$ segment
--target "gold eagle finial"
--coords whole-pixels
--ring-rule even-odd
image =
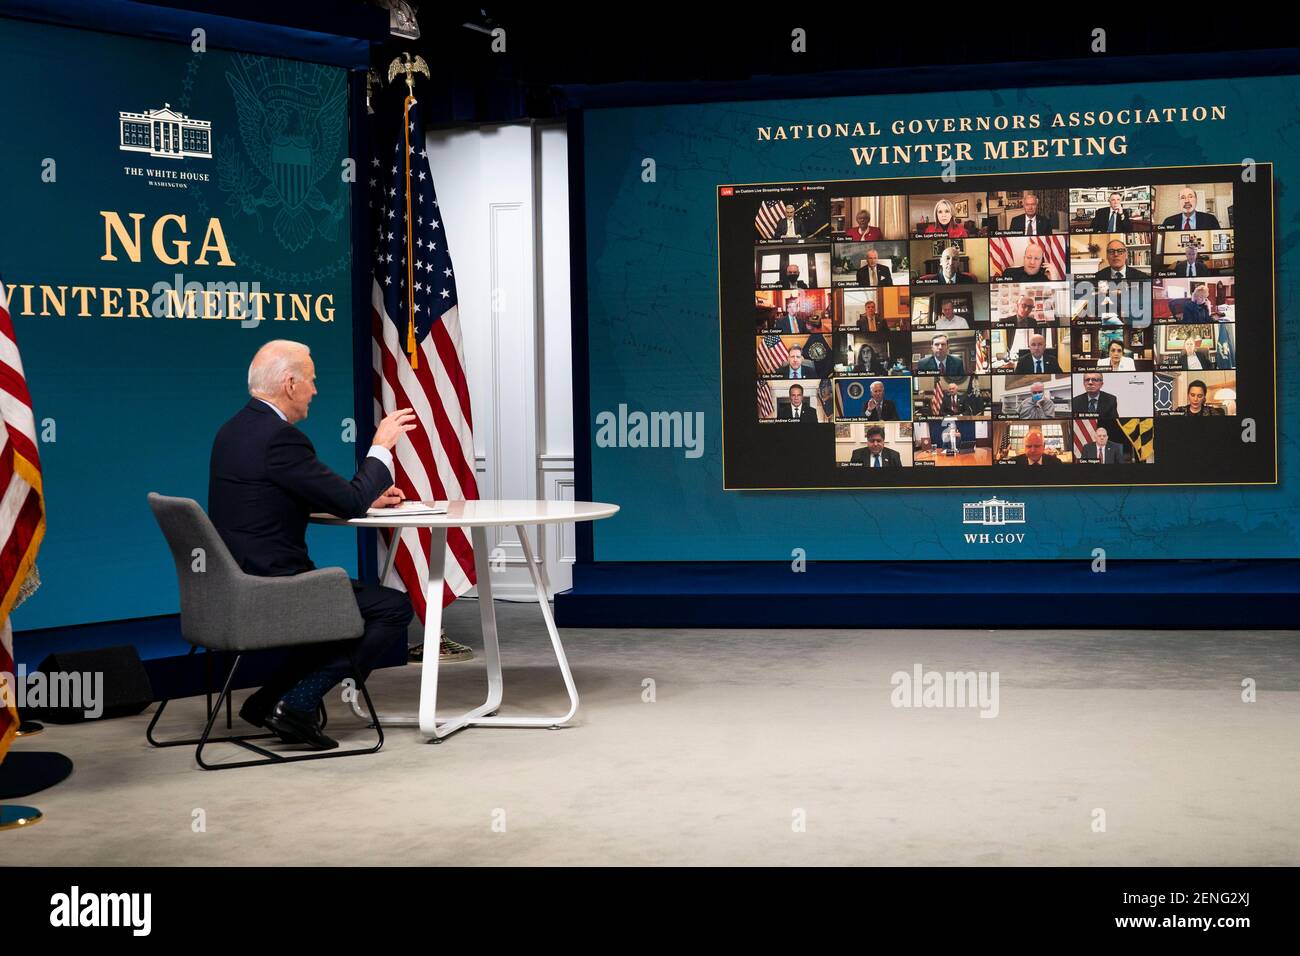
[[[414,96],[414,77],[415,73],[421,73],[427,78],[432,79],[427,63],[418,54],[412,59],[410,52],[403,52],[402,57],[394,59],[390,64],[388,70],[388,82],[393,82],[398,75],[404,73],[410,94]]]

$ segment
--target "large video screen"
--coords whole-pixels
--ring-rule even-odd
[[[717,198],[725,482],[729,489],[792,489],[966,486],[1249,484],[1276,482],[1272,169],[1243,184],[1240,167],[1106,168],[1089,172],[720,185]]]
[[[1277,119],[1300,100],[1300,77],[1173,78],[1109,85],[1083,69],[1078,84],[959,88],[921,93],[878,89],[863,95],[587,109],[571,129],[581,153],[583,281],[575,287],[575,402],[587,415],[591,497],[621,504],[620,517],[590,530],[593,561],[753,561],[1087,559],[1100,547],[1112,558],[1291,558],[1300,552],[1300,393],[1288,383],[1290,345],[1300,334],[1300,266],[1289,253],[1300,167],[1296,128]],[[1015,540],[995,540],[998,524],[1014,524]]]

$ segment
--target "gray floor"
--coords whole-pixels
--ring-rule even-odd
[[[204,774],[188,750],[152,750],[143,739],[147,716],[76,727],[55,727],[17,747],[62,750],[77,762],[72,779],[30,800],[48,819],[29,831],[6,835],[6,859],[41,864],[1136,864],[1300,864],[1300,746],[1300,633],[1165,632],[572,630],[563,632],[583,702],[574,726],[561,730],[468,729],[435,747],[411,729],[392,730],[380,755]],[[562,689],[535,605],[498,605],[507,678],[504,711],[561,708]],[[920,663],[926,670],[998,672],[1001,704],[994,720],[971,709],[904,709],[891,706],[891,675]],[[443,669],[443,708],[466,708],[483,698],[483,670],[479,660]],[[381,709],[414,707],[419,667],[380,671],[371,684]],[[461,600],[448,611],[449,634],[478,648],[477,604]],[[364,730],[337,701],[331,707],[331,732],[359,741]],[[167,712],[172,729],[188,729],[202,714],[196,699]],[[1258,701],[1242,703],[1242,679],[1257,681]],[[654,702],[644,700],[646,679],[654,681]]]

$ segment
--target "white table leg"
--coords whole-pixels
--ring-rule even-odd
[[[571,705],[565,714],[557,716],[535,716],[517,715],[484,717],[474,719],[469,723],[474,726],[540,727],[550,727],[555,729],[571,720],[576,713],[579,700],[572,674],[555,624],[548,598],[548,588],[544,569],[536,563],[524,526],[515,526],[543,615]],[[495,628],[492,641],[495,646]]]
[[[419,726],[422,733],[438,742],[458,730],[471,726],[538,727],[559,728],[576,715],[579,700],[572,674],[553,617],[548,598],[549,589],[544,570],[536,563],[524,526],[515,526],[569,699],[569,709],[565,714],[554,716],[515,715],[494,716],[503,698],[503,679],[494,604],[492,597],[490,557],[485,527],[470,528],[475,561],[488,688],[488,694],[484,703],[458,716],[442,719],[437,718],[437,698],[446,534],[443,528],[431,528],[428,587],[426,591],[425,656],[422,665],[419,715],[379,714],[383,726]],[[358,717],[367,718],[358,701],[352,701],[352,708]]]
[[[470,528],[476,571],[476,579],[484,644],[484,652],[489,694],[483,704],[459,716],[438,720],[436,712],[438,657],[434,656],[432,668],[427,653],[423,664],[419,725],[423,733],[434,738],[435,742],[462,728],[476,724],[485,715],[495,712],[502,702],[503,682],[494,606],[492,598],[490,558],[485,527]],[[439,584],[437,596],[440,619],[442,587],[441,578],[442,562],[439,558]],[[434,562],[430,556],[430,586],[432,589]],[[426,610],[426,630],[431,615]],[[438,641],[437,632],[431,640]],[[426,641],[430,639],[426,631]]]

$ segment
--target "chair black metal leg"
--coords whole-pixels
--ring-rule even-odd
[[[373,746],[346,750],[288,754],[271,751],[249,742],[277,737],[274,733],[242,735],[211,736],[212,730],[224,703],[229,704],[231,689],[243,655],[239,654],[235,658],[214,706],[209,706],[203,731],[200,737],[171,741],[156,740],[153,732],[168,701],[161,702],[146,731],[148,742],[155,747],[196,745],[195,759],[203,770],[214,770],[350,756],[377,752],[384,745],[384,735],[373,702],[363,682],[358,679],[357,684],[362,693],[376,732],[376,741]],[[261,759],[257,759],[215,764],[204,762],[204,749],[208,744],[229,742],[261,755]]]

